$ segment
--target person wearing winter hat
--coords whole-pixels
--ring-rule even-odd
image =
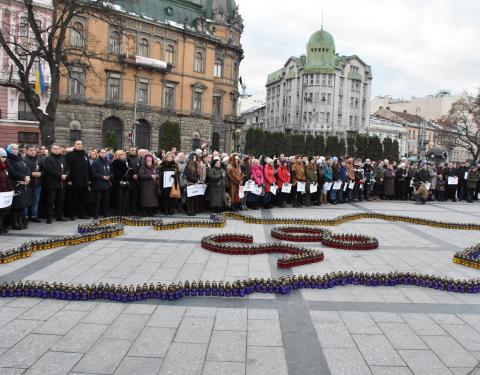
[[[9,178],[7,168],[8,170],[7,157],[7,153],[4,148],[0,148],[0,193],[13,191],[13,189]],[[3,224],[6,216],[10,213],[10,206],[0,209],[0,234],[8,233],[8,231]]]
[[[274,173],[273,160],[267,156],[265,159],[264,174],[265,188],[265,192],[263,204],[263,207],[267,209],[273,208],[273,205],[271,204],[272,200],[271,186],[276,183],[276,179]]]

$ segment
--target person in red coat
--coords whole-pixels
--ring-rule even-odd
[[[7,169],[8,169],[8,165],[6,161],[7,159],[7,155],[6,151],[2,148],[0,148],[0,193],[12,191],[13,189],[10,182]],[[10,213],[10,207],[6,207],[4,208],[0,208],[0,234],[8,233],[8,231],[3,224],[6,216]]]
[[[265,194],[263,204],[264,208],[268,209],[273,208],[273,205],[271,204],[272,200],[271,185],[276,184],[276,180],[274,172],[273,160],[272,159],[267,157],[265,160],[266,163],[264,167]]]
[[[289,194],[287,193],[282,193],[281,190],[285,182],[286,183],[290,183],[291,179],[290,172],[288,166],[288,160],[283,158],[277,172],[277,180],[278,190],[277,194],[279,205],[279,207],[283,208],[286,207],[285,202]]]

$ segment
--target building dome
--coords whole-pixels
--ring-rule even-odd
[[[335,53],[335,45],[333,37],[330,33],[326,31],[322,29],[312,34],[308,42],[307,47],[307,53],[312,49],[325,49],[321,52],[328,52]]]

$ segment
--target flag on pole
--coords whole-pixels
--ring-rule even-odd
[[[35,73],[36,74],[35,85],[35,92],[38,96],[39,95],[45,92],[45,85],[44,78],[40,62],[38,63],[38,67]]]

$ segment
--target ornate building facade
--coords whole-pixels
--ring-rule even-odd
[[[230,152],[234,146],[234,132],[239,125],[236,114],[238,94],[238,72],[243,53],[240,40],[244,24],[233,0],[120,0],[115,2],[114,17],[109,21],[93,17],[78,17],[73,21],[69,39],[69,49],[77,49],[77,53],[72,53],[68,56],[70,73],[61,81],[61,102],[55,123],[55,136],[58,143],[68,144],[79,138],[91,148],[113,143],[115,148],[122,148],[134,143],[139,147],[158,150],[163,131],[162,125],[167,121],[178,122],[181,132],[181,150],[188,151],[208,142],[213,149]],[[85,50],[96,52],[98,56],[90,57],[88,62],[82,55]]]
[[[299,57],[290,57],[281,69],[269,75],[266,84],[267,93],[266,98],[266,116],[264,128],[269,131],[291,132],[295,134],[313,135],[320,134],[325,136],[334,135],[344,138],[350,133],[365,133],[369,121],[372,72],[370,66],[356,55],[344,56],[337,53],[332,35],[326,31],[322,29],[312,34],[307,44],[307,54]]]

